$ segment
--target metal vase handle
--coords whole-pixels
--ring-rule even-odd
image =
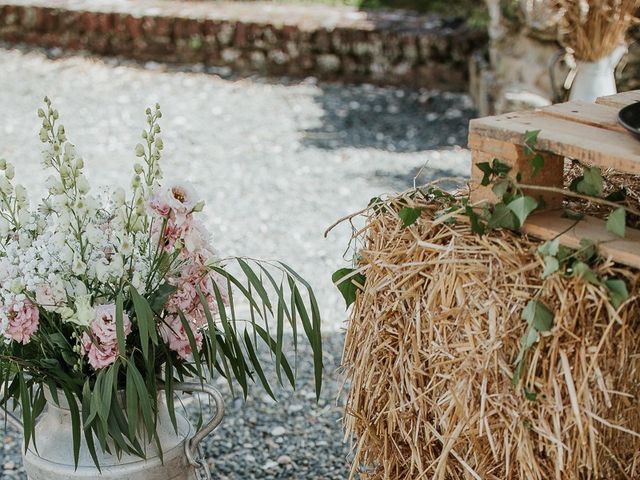
[[[214,430],[222,422],[225,407],[223,398],[220,392],[212,386],[196,382],[186,382],[182,383],[178,383],[174,385],[174,391],[186,392],[187,393],[200,392],[205,393],[211,397],[215,404],[216,412],[213,418],[202,427],[189,439],[185,443],[185,454],[190,464],[196,468],[203,469],[208,473],[208,468],[205,460],[200,458],[199,447],[200,442]]]

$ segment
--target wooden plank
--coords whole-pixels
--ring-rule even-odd
[[[470,193],[471,201],[475,203],[481,200],[486,200],[492,203],[500,201],[489,186],[485,187],[480,184],[484,174],[476,165],[482,162],[492,163],[495,158],[511,166],[513,176],[520,172],[521,178],[521,183],[532,185],[546,186],[558,188],[563,188],[564,159],[555,155],[545,155],[545,168],[536,175],[533,175],[533,169],[530,163],[531,157],[525,154],[519,146],[519,156],[514,160],[497,157],[491,153],[477,150],[472,150],[471,188]],[[546,208],[562,208],[563,198],[561,194],[553,192],[542,192],[538,190],[525,190],[526,194],[544,201]]]
[[[522,145],[525,132],[533,130],[541,130],[537,145],[539,149],[579,160],[587,164],[613,168],[625,173],[640,174],[640,142],[631,136],[623,133],[590,126],[542,114],[538,112],[523,112],[471,120],[470,125],[470,148],[490,152],[477,144],[479,138],[485,138],[509,144]]]
[[[554,211],[536,213],[530,217],[522,228],[524,232],[541,239],[548,240],[555,238],[561,232],[566,232],[559,237],[561,244],[574,249],[580,248],[580,240],[586,238],[599,244],[599,252],[602,256],[612,258],[615,262],[636,268],[640,268],[640,230],[627,228],[625,238],[618,237],[606,231],[605,221],[592,217],[586,217],[578,222],[567,218],[563,218],[559,212]]]
[[[633,90],[635,91],[624,92],[609,96],[601,97],[596,100],[596,104],[605,105],[618,108],[619,109],[632,103],[640,101],[640,90]]]
[[[583,102],[568,102],[553,105],[539,110],[540,113],[590,126],[627,133],[618,120],[618,116],[619,108]]]

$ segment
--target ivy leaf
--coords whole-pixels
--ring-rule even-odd
[[[578,192],[578,185],[584,180],[584,176],[582,175],[573,179],[569,186],[569,190],[573,191],[574,192]]]
[[[559,270],[560,266],[559,262],[557,258],[553,256],[545,256],[544,259],[545,266],[544,270],[542,274],[542,278],[544,279],[548,277],[554,273]]]
[[[530,300],[525,307],[521,315],[522,319],[527,321],[530,326],[537,332],[543,332],[548,331],[553,327],[554,314],[545,304],[537,300]],[[529,339],[525,340],[529,343]]]
[[[503,199],[506,193],[510,190],[511,186],[511,181],[507,179],[502,179],[494,184],[492,188],[493,193],[499,198]]]
[[[537,401],[537,394],[534,392],[529,391],[528,389],[524,388],[524,394],[526,399],[533,402]]]
[[[512,211],[503,203],[500,203],[495,205],[493,212],[490,217],[488,221],[488,226],[493,229],[498,228],[505,228],[513,230],[517,230],[519,225],[517,219]]]
[[[366,279],[362,272],[352,276],[348,279],[342,281],[343,278],[351,274],[355,270],[350,268],[343,268],[336,271],[332,276],[332,280],[342,295],[346,303],[347,309],[356,299],[356,292],[362,288],[360,287],[365,285]]]
[[[538,206],[538,202],[534,198],[527,196],[522,196],[517,198],[508,204],[508,208],[515,214],[519,221],[521,226],[523,225],[528,217]]]
[[[572,267],[573,272],[574,276],[579,277],[595,285],[601,285],[601,281],[593,271],[586,263],[578,261]]]
[[[532,131],[526,131],[524,135],[524,153],[527,155],[532,155],[535,153],[535,149],[538,139],[539,133],[540,135],[541,130],[536,130]]]
[[[583,179],[576,184],[577,191],[586,195],[593,196],[599,196],[603,193],[604,184],[601,169],[596,167],[585,168],[584,172]]]
[[[490,184],[492,175],[493,175],[494,171],[490,164],[487,162],[481,162],[476,164],[476,167],[482,171],[484,175],[481,181],[481,186],[487,186]]]
[[[492,163],[492,167],[493,171],[496,175],[505,175],[510,172],[512,167],[508,164],[504,163],[497,159],[494,159]]]
[[[407,227],[415,223],[420,216],[422,211],[421,208],[404,207],[399,211],[399,215],[405,227]]]
[[[581,260],[586,262],[590,260],[595,256],[596,252],[596,246],[594,242],[589,239],[584,238],[580,240],[580,251],[577,256]]]
[[[605,285],[608,290],[611,303],[617,310],[629,297],[629,295],[626,284],[623,280],[617,279],[610,279],[605,281]]]
[[[612,202],[621,202],[625,200],[626,200],[627,192],[626,188],[622,186],[622,188],[611,193],[607,196],[606,195],[605,199]]]
[[[544,158],[541,154],[537,154],[530,162],[532,169],[532,175],[533,177],[537,176],[544,166],[545,162],[544,163]]]
[[[559,239],[555,238],[557,239],[547,241],[542,244],[538,247],[538,251],[541,255],[550,256],[556,256],[558,253],[560,245]]]
[[[469,206],[466,206],[465,211],[466,215],[469,217],[471,225],[472,232],[480,236],[484,235],[486,228],[475,211]]]
[[[625,235],[626,215],[626,211],[622,206],[611,213],[608,218],[606,224],[606,230],[620,237],[624,237]]]

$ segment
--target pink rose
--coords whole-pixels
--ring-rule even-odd
[[[115,362],[118,353],[117,348],[117,344],[107,343],[109,344],[96,344],[86,332],[82,335],[82,345],[86,355],[87,355],[89,364],[96,370],[103,368]]]
[[[168,217],[170,212],[170,207],[167,202],[165,196],[156,193],[149,199],[148,206],[151,211],[156,213],[163,217]]]
[[[103,368],[113,363],[117,357],[118,353],[116,322],[116,307],[113,303],[106,305],[101,305],[96,307],[96,316],[90,326],[90,333],[84,332],[82,338],[82,346],[84,351],[88,358],[89,364],[96,370]],[[132,327],[131,322],[127,314],[123,311],[123,324],[125,338],[131,331]]]
[[[185,329],[178,315],[169,315],[160,326],[160,333],[162,338],[172,351],[175,351],[179,357],[186,360],[193,352]],[[202,345],[203,337],[202,333],[192,326],[192,330],[198,351],[199,351]]]
[[[116,319],[116,308],[115,304],[108,304],[106,305],[101,305],[96,307],[96,317],[90,326],[92,332],[102,344],[117,344]],[[125,338],[131,331],[132,325],[126,312],[123,312],[123,324]]]
[[[5,332],[6,337],[23,344],[29,343],[32,335],[37,331],[39,324],[39,312],[37,306],[27,300],[23,302],[15,303],[7,308],[5,313],[8,319],[8,325]]]

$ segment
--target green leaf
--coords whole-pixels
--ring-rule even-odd
[[[130,286],[130,292],[134,305],[140,338],[141,346],[143,357],[146,361],[148,359],[149,345],[150,338],[152,342],[157,345],[158,341],[155,323],[155,315],[152,310],[146,299],[141,296],[133,286]]]
[[[572,269],[574,275],[595,285],[601,285],[602,282],[600,280],[590,267],[585,262],[578,261],[573,264]]]
[[[596,245],[593,241],[589,239],[584,238],[580,240],[580,249],[576,257],[585,262],[591,260],[596,254],[597,250]]]
[[[120,355],[125,355],[125,339],[123,317],[123,300],[122,293],[118,292],[116,299],[116,332],[118,347],[118,351]]]
[[[132,368],[128,365],[127,369],[125,390],[127,418],[129,426],[129,438],[135,437],[138,425],[138,396]]]
[[[492,163],[492,168],[495,174],[500,175],[498,176],[503,176],[507,174],[511,171],[512,167],[508,164],[504,163],[497,159],[494,159]]]
[[[500,199],[504,199],[504,196],[511,190],[512,182],[508,179],[502,179],[495,183],[492,188],[493,193]]]
[[[543,332],[548,331],[553,327],[554,314],[545,304],[537,300],[530,300],[525,307],[522,313],[522,319],[527,321],[530,326],[537,332]]]
[[[555,238],[557,239],[547,241],[542,244],[538,247],[538,251],[541,255],[548,256],[556,256],[558,253],[560,245],[559,239]]]
[[[417,221],[421,214],[421,208],[416,208],[404,207],[399,211],[399,215],[405,227],[411,226],[413,224]]]
[[[622,206],[612,212],[609,216],[606,223],[606,230],[620,237],[625,237],[626,217],[626,211]]]
[[[332,280],[342,295],[346,303],[347,309],[356,299],[356,293],[364,287],[366,280],[365,276],[361,273],[356,274],[347,279],[343,280],[346,277],[352,274],[355,270],[350,268],[343,268],[336,271],[332,276]]]
[[[544,168],[544,164],[545,164],[543,155],[537,154],[532,158],[530,162],[532,170],[532,175],[533,177],[537,176],[540,171]]]
[[[481,181],[481,186],[487,186],[491,183],[491,179],[494,172],[493,168],[491,166],[488,162],[480,162],[475,165],[479,169],[483,172],[483,177]]]
[[[523,225],[528,217],[538,206],[538,202],[534,198],[527,196],[522,196],[515,199],[508,204],[509,209],[516,215],[521,226]]]
[[[528,389],[524,388],[524,394],[526,399],[533,402],[537,401],[537,394],[534,392],[529,391]]]
[[[67,387],[63,385],[62,388],[68,403],[71,416],[72,430],[72,443],[74,463],[75,467],[78,468],[79,455],[81,440],[81,420],[78,406],[75,395]]]
[[[498,228],[505,228],[513,230],[517,230],[519,226],[518,221],[513,212],[503,203],[499,203],[494,206],[493,211],[488,221],[488,226],[493,229]]]
[[[545,267],[542,276],[543,280],[559,270],[560,266],[559,262],[557,258],[552,256],[545,256],[544,259]]]
[[[539,134],[540,134],[541,130],[534,130],[532,131],[526,131],[524,135],[523,145],[524,149],[524,153],[527,155],[534,155],[537,142]]]
[[[159,314],[163,309],[169,297],[177,290],[177,286],[172,285],[168,283],[162,283],[158,288],[154,294],[151,298],[150,302],[150,306],[153,311]]]
[[[577,183],[576,190],[580,193],[591,196],[599,196],[603,193],[604,183],[600,167],[591,167],[589,168],[585,168],[584,172],[583,179]]]
[[[145,386],[144,379],[136,367],[132,359],[127,361],[127,375],[131,377],[136,389],[139,402],[139,404],[146,430],[150,437],[157,435],[150,395]]]
[[[472,232],[480,236],[484,235],[486,228],[484,223],[480,219],[477,213],[469,206],[465,206],[465,213],[470,220],[471,228]]]
[[[626,200],[627,195],[627,191],[625,187],[623,187],[606,196],[605,199],[612,202],[622,202]]]
[[[617,309],[629,298],[629,293],[626,284],[623,280],[619,279],[610,279],[605,281],[605,286],[607,287],[612,306]]]

